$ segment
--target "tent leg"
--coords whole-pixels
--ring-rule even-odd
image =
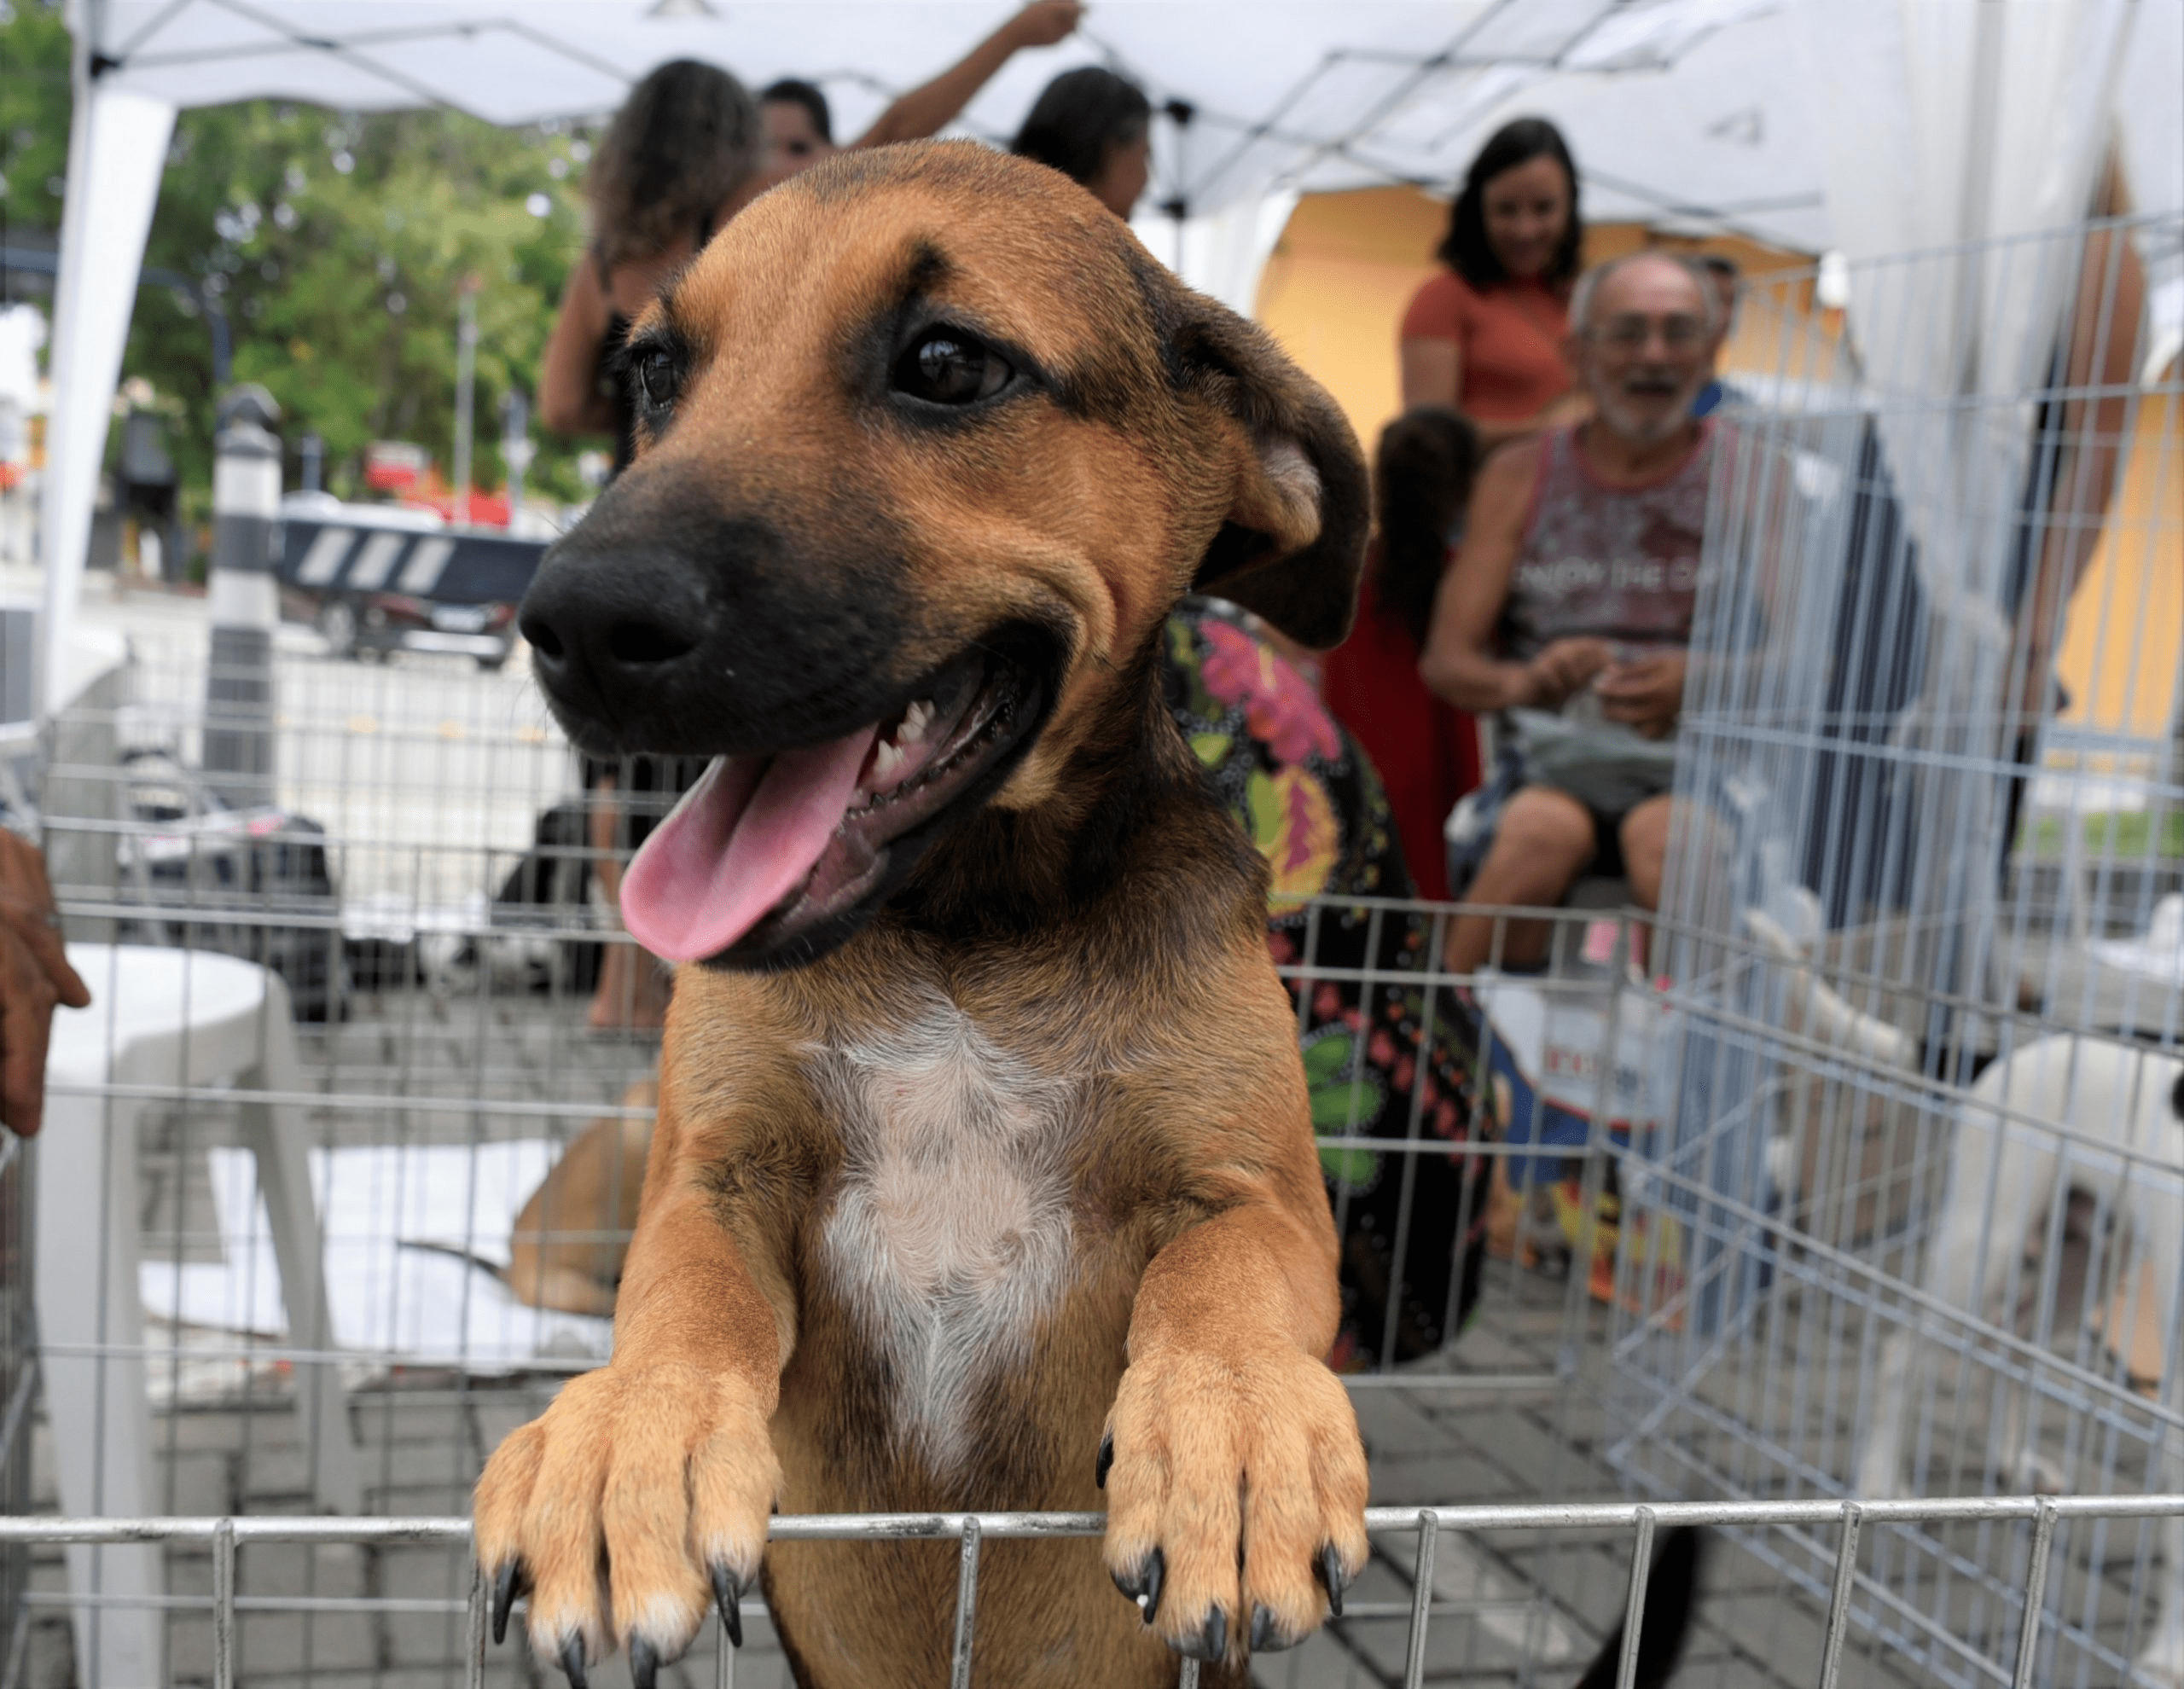
[[[47,467],[40,514],[44,601],[38,630],[38,695],[41,717],[51,714],[67,701],[69,643],[110,414],[148,234],[175,117],[172,103],[134,93],[102,88],[81,68],[79,52],[49,363],[53,398],[47,436]]]

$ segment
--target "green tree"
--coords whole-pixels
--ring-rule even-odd
[[[59,5],[39,0],[0,0],[0,232],[58,229],[68,141],[70,44]]]
[[[576,185],[590,147],[582,127],[549,124],[506,131],[449,110],[342,114],[296,103],[263,101],[183,111],[178,118],[146,252],[146,264],[187,276],[227,315],[233,335],[233,380],[261,382],[282,404],[290,450],[307,429],[326,440],[331,487],[347,495],[358,489],[363,445],[375,438],[409,438],[426,447],[445,473],[451,466],[458,290],[468,277],[479,285],[473,480],[488,488],[501,482],[499,404],[511,389],[530,392],[567,269],[584,250],[584,221]],[[58,194],[46,180],[66,167],[68,43],[57,9],[38,0],[0,0],[0,62],[9,66],[0,113],[31,133],[10,151],[9,214],[21,223],[58,218]],[[185,487],[209,487],[214,404],[210,333],[195,299],[183,291],[147,287],[139,294],[123,367],[184,406],[175,456]],[[549,496],[580,496],[572,442],[545,440],[528,473],[529,485]]]

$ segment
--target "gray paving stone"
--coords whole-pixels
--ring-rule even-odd
[[[375,1548],[369,1574],[375,1593],[390,1598],[413,1599],[452,1598],[466,1594],[469,1557],[467,1547],[439,1547],[421,1545]]]
[[[232,1456],[215,1451],[180,1452],[171,1460],[155,1459],[150,1495],[158,1511],[180,1516],[221,1515],[235,1511],[239,1498],[235,1486]]]

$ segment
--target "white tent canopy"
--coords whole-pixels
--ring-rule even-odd
[[[1105,63],[1139,80],[1161,109],[1144,233],[1188,280],[1244,307],[1296,194],[1406,180],[1446,186],[1491,127],[1521,111],[1552,116],[1569,136],[1584,177],[1587,216],[1729,229],[1805,252],[1838,244],[1830,201],[1851,180],[1822,142],[1837,113],[1812,91],[1798,15],[1895,16],[1910,0],[1100,0],[1075,38],[1058,49],[1020,55],[970,104],[961,127],[995,139],[1011,134],[1046,79],[1079,63]],[[935,73],[1013,9],[1002,0],[71,0],[78,75],[52,361],[55,390],[44,524],[47,591],[41,650],[59,649],[78,586],[94,482],[137,268],[175,108],[268,96],[358,110],[441,103],[502,124],[609,113],[634,79],[665,59],[692,55],[728,66],[754,87],[789,73],[819,81],[837,108],[839,132],[854,135],[893,93]],[[2184,206],[2184,121],[2175,96],[2181,9],[2172,0],[2091,0],[2065,11],[2115,14],[2104,42],[2123,35],[2126,156],[2141,208]],[[1898,102],[1917,102],[1921,64],[1884,66]],[[61,665],[45,661],[42,694],[51,707]],[[1973,0],[1923,0],[1932,10],[1971,13]],[[2048,0],[2011,0],[2010,13],[2050,10]],[[1926,245],[1955,237],[1954,228],[1926,230]]]
[[[1629,189],[1619,194],[1599,177],[1610,212],[1694,203],[1757,206],[1774,232],[1798,245],[1818,230],[1819,184],[1802,155],[1803,111],[1763,112],[1785,90],[1789,37],[1780,0],[1456,0],[1433,4],[1101,0],[1076,38],[1055,50],[1020,55],[970,105],[964,125],[972,134],[1008,136],[1048,78],[1079,63],[1104,63],[1140,81],[1157,104],[1187,102],[1193,118],[1182,131],[1165,125],[1153,198],[1209,212],[1275,186],[1305,192],[1412,178],[1445,183],[1460,171],[1485,122],[1516,96],[1551,78],[1579,96],[1566,113],[1583,141],[1585,99],[1627,78],[1589,160]],[[217,0],[86,0],[106,82],[184,106],[273,96],[363,110],[440,102],[503,125],[613,111],[634,78],[664,60],[686,55],[727,65],[753,87],[791,73],[821,83],[852,134],[897,90],[936,71],[1008,14],[1009,4],[820,0],[312,0],[243,7]]]

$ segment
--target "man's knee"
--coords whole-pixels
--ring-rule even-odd
[[[1543,901],[1558,898],[1597,852],[1597,840],[1590,812],[1566,794],[1545,787],[1524,787],[1511,797],[1497,821],[1490,859],[1504,876],[1515,876]]]
[[[1681,804],[1664,795],[1641,804],[1626,815],[1619,827],[1618,838],[1634,895],[1641,903],[1651,906],[1658,901],[1672,844],[1681,850],[1699,850],[1711,874],[1716,854],[1717,824],[1712,814],[1704,808]]]
[[[1641,859],[1656,864],[1666,857],[1676,809],[1670,798],[1662,796],[1638,804],[1623,817],[1619,828],[1619,841],[1627,861]]]

